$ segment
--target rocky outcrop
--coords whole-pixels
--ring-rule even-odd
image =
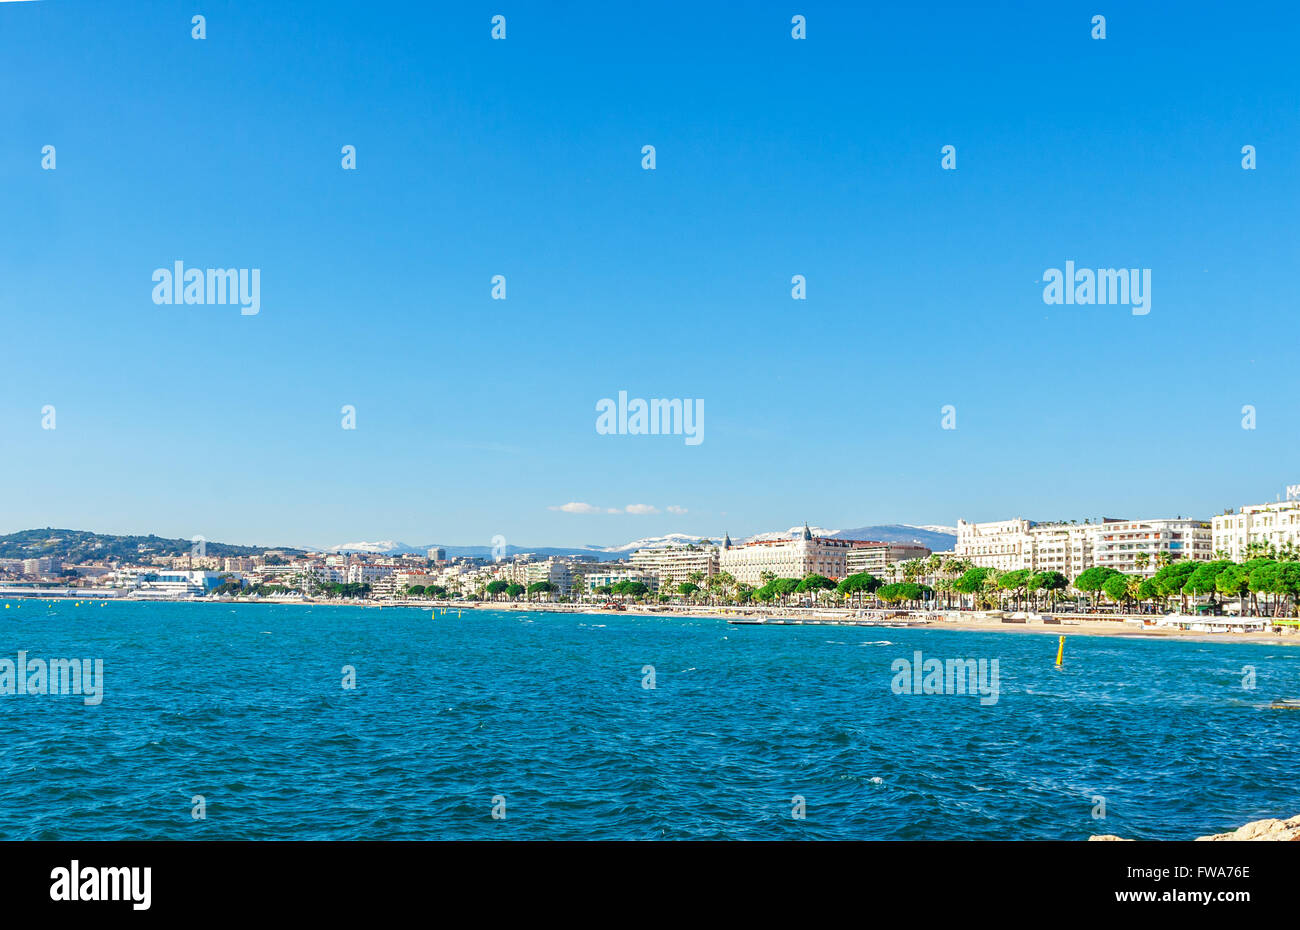
[[[1255,821],[1247,824],[1232,832],[1201,837],[1197,840],[1212,841],[1254,840],[1271,841],[1300,841],[1300,815],[1286,820],[1270,819]]]
[[[1268,819],[1251,822],[1232,832],[1198,837],[1196,841],[1300,841],[1300,815],[1284,820]],[[1089,837],[1089,841],[1124,841],[1124,838],[1113,835],[1095,835]]]

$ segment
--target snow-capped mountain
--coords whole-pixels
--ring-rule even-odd
[[[955,528],[939,526],[917,526],[897,524],[868,526],[851,529],[836,530],[818,526],[809,526],[810,531],[817,536],[892,542],[916,543],[936,551],[950,551],[955,544]],[[508,558],[520,553],[534,553],[539,556],[586,555],[605,561],[624,558],[639,549],[697,544],[706,539],[716,544],[722,539],[721,535],[705,536],[677,533],[640,538],[620,545],[608,546],[590,545],[574,547],[556,547],[507,545],[504,554]],[[461,546],[433,543],[415,546],[392,540],[382,540],[374,542],[355,542],[326,547],[306,547],[314,551],[340,554],[352,552],[380,555],[421,554],[434,547],[443,548],[450,557],[489,557],[493,550],[489,545]],[[785,530],[760,533],[747,537],[731,536],[734,543],[791,538],[803,532],[803,525],[798,525]]]
[[[419,552],[424,550],[401,542],[390,540],[385,540],[374,542],[355,542],[320,548],[313,547],[315,551],[338,554],[354,552],[376,554],[398,554],[408,552]]]
[[[956,543],[955,527],[950,532],[948,527],[930,527],[896,524],[894,525],[876,525],[836,531],[832,534],[838,538],[919,544],[934,552],[951,551]]]
[[[932,525],[917,525],[915,528],[941,534],[950,535],[955,537],[958,529],[954,526]]]
[[[761,533],[742,539],[733,536],[733,542],[743,542],[785,539],[793,538],[803,532],[803,524],[784,531],[776,531]],[[835,536],[838,531],[816,526],[809,526],[810,533],[815,536]]]
[[[641,538],[622,545],[606,547],[591,546],[585,547],[594,552],[621,553],[628,553],[643,548],[662,548],[699,543],[702,539],[713,538],[677,533],[673,533],[660,536]]]

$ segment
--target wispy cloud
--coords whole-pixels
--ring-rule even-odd
[[[583,502],[569,502],[562,505],[552,505],[548,509],[567,513],[580,514],[616,513],[620,511],[614,508],[602,508]]]
[[[670,505],[666,507],[667,512],[676,515],[686,514],[688,512],[687,508],[682,507],[678,505]]]
[[[661,511],[656,506],[645,504],[629,504],[625,508],[603,507],[584,502],[570,502],[560,505],[550,505],[549,510],[575,514],[615,514],[646,515],[657,514]],[[667,508],[670,513],[686,513],[685,509],[674,505]]]

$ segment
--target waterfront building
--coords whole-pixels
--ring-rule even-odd
[[[1098,566],[1111,568],[1129,574],[1153,576],[1165,561],[1192,560],[1209,561],[1213,556],[1213,536],[1211,522],[1179,518],[1138,521],[1106,521],[1092,527],[1093,563]]]
[[[428,587],[439,583],[437,577],[423,572],[403,570],[393,572],[381,578],[372,585],[371,593],[378,597],[391,597],[400,596],[407,589],[415,586]]]
[[[1027,520],[1017,518],[1012,520],[972,523],[959,519],[957,523],[957,540],[954,550],[958,558],[968,561],[976,567],[988,567],[1003,571],[1009,571],[1032,567],[1032,542],[1029,531],[1033,524]]]
[[[756,540],[737,545],[726,534],[718,550],[718,562],[720,570],[729,573],[739,582],[755,585],[762,584],[762,574],[769,571],[777,578],[801,578],[810,573],[823,575],[832,579],[841,579],[847,575],[847,554],[858,541],[825,537],[814,537],[806,524],[803,530],[792,538]]]
[[[354,584],[369,584],[374,585],[382,579],[396,572],[396,566],[391,564],[355,562],[347,566],[346,582]]]
[[[526,586],[539,582],[548,582],[556,586],[558,595],[568,595],[572,587],[572,573],[569,564],[565,561],[554,558],[549,558],[544,560],[527,563],[524,567],[524,574],[521,582]]]
[[[845,556],[845,572],[850,575],[866,572],[883,580],[890,574],[890,567],[906,561],[928,558],[932,552],[928,548],[913,544],[876,541],[853,541]]]
[[[149,567],[127,567],[116,570],[116,582],[132,589],[137,596],[172,597],[188,597],[202,595],[223,583],[222,573],[213,571],[161,569]]]
[[[1164,561],[1186,559],[1209,560],[1213,553],[1211,526],[1205,521],[1181,518],[1140,520],[1103,519],[1101,523],[1040,523],[1018,518],[1013,520],[977,523],[958,520],[955,556],[969,561],[977,567],[990,567],[1001,571],[1028,570],[1036,572],[1056,571],[1072,579],[1093,566],[1106,566],[1129,574],[1153,575]]]
[[[658,590],[660,582],[660,577],[652,572],[624,568],[615,570],[600,570],[584,575],[585,594],[594,594],[597,588],[614,585],[623,582],[642,582],[653,592]]]
[[[629,562],[634,569],[645,574],[650,574],[659,579],[659,587],[674,588],[697,573],[701,576],[699,584],[703,587],[711,577],[719,571],[719,547],[710,546],[687,546],[639,549],[632,553]]]
[[[1212,551],[1219,557],[1242,561],[1248,559],[1248,546],[1270,547],[1280,555],[1294,557],[1300,549],[1300,498],[1300,487],[1288,488],[1288,500],[1271,503],[1242,506],[1240,510],[1219,515],[1212,519]]]
[[[550,558],[534,561],[516,557],[514,561],[500,563],[497,574],[500,579],[512,583],[526,586],[540,582],[548,582],[556,586],[558,594],[567,595],[572,587],[572,573],[568,561],[557,558]]]

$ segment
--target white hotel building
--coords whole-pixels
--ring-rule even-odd
[[[1265,504],[1242,506],[1238,512],[1220,515],[1212,518],[1213,550],[1216,555],[1243,562],[1247,557],[1247,547],[1254,543],[1269,546],[1280,554],[1286,554],[1287,549],[1300,549],[1300,498],[1300,486],[1288,487],[1288,500]]]
[[[971,561],[976,567],[990,567],[1003,571],[1026,569],[1033,571],[1057,571],[1072,579],[1093,566],[1105,566],[1131,574],[1152,575],[1159,569],[1162,552],[1172,561],[1183,559],[1211,560],[1214,550],[1212,526],[1204,521],[1180,518],[1130,521],[1106,519],[1096,524],[1039,524],[1023,519],[985,523],[958,522],[954,556]]]
[[[1093,526],[1093,557],[1095,565],[1112,568],[1127,574],[1154,575],[1160,567],[1160,556],[1165,553],[1171,562],[1184,559],[1209,561],[1214,557],[1212,526],[1208,521],[1180,518],[1142,521],[1108,521]],[[1141,555],[1143,564],[1138,564]]]
[[[927,559],[931,554],[931,550],[915,544],[872,541],[854,541],[846,554],[846,574],[868,573],[882,580],[888,580],[891,575],[891,567],[906,561]]]
[[[643,574],[651,574],[658,578],[660,586],[675,588],[697,572],[702,577],[701,586],[719,570],[719,547],[710,546],[681,546],[639,549],[632,553],[629,560],[632,569]]]
[[[735,546],[727,535],[718,551],[720,570],[729,573],[740,582],[756,585],[762,583],[762,572],[770,572],[777,578],[801,578],[810,573],[820,574],[832,579],[843,579],[847,574],[847,555],[855,541],[825,537],[814,537],[806,524],[801,534],[791,539],[757,540]]]

